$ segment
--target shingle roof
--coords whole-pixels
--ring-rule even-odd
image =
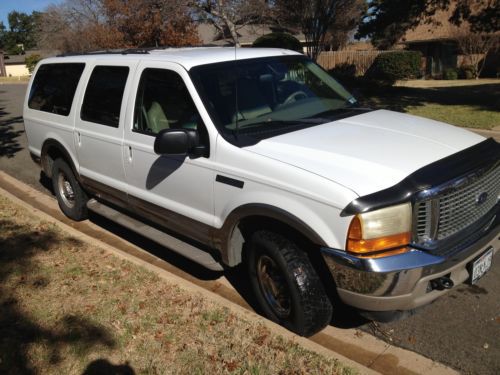
[[[5,65],[21,65],[25,63],[25,60],[28,56],[37,54],[44,58],[55,56],[60,53],[59,51],[37,50],[28,50],[24,52],[26,53],[25,54],[17,55],[4,55],[4,59]]]

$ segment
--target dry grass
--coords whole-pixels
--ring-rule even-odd
[[[345,368],[335,360],[325,358],[271,333],[265,326],[248,322],[226,309],[198,295],[190,293],[162,280],[154,274],[69,236],[55,226],[37,219],[0,195],[0,373],[115,374],[211,373],[264,374],[320,373],[325,374],[352,373],[351,369]]]
[[[491,129],[500,125],[500,80],[467,80],[458,83],[467,82],[467,85],[455,84],[455,81],[414,81],[414,85],[386,87],[375,84],[362,82],[358,83],[359,97],[363,103],[374,108],[383,108],[425,117],[462,127],[485,129]],[[437,82],[445,83],[437,85]]]
[[[442,80],[430,80],[432,79],[425,80],[420,79],[416,80],[396,81],[395,86],[402,87],[426,88],[441,87],[452,87],[469,86],[473,86],[487,84],[500,84],[500,79],[490,78],[482,78],[478,79],[472,79]]]

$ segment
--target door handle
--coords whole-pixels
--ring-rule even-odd
[[[129,144],[128,149],[128,157],[130,163],[132,160],[132,148]]]
[[[81,136],[80,132],[76,132],[77,140],[78,145],[81,146]]]

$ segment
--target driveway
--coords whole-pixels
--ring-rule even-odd
[[[354,327],[379,337],[391,343],[417,352],[466,373],[481,374],[500,374],[500,258],[497,256],[489,273],[473,287],[465,285],[460,286],[431,305],[422,309],[416,314],[401,321],[385,324],[376,324],[348,317],[339,320],[334,324],[341,328]],[[26,85],[17,84],[13,85],[0,85],[0,169],[39,190],[50,194],[40,183],[40,169],[31,161],[27,148],[27,143],[21,116]]]

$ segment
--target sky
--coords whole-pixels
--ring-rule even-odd
[[[47,7],[48,5],[53,4],[61,3],[63,0],[0,0],[0,20],[8,29],[8,24],[7,17],[8,13],[14,10],[30,14],[33,10],[40,11]]]

